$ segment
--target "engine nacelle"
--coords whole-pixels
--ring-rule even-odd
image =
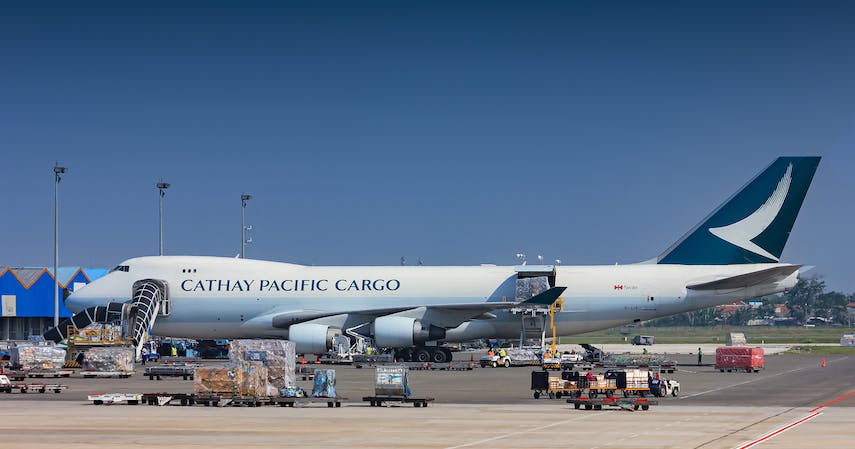
[[[320,354],[325,353],[332,348],[332,342],[335,337],[341,335],[341,330],[327,325],[308,323],[291,325],[288,330],[288,339],[295,344],[295,350],[297,354]]]
[[[401,348],[424,344],[427,341],[437,340],[445,338],[445,329],[431,325],[425,326],[418,320],[414,318],[395,316],[386,316],[375,319],[373,326],[373,333],[376,344],[381,347]]]

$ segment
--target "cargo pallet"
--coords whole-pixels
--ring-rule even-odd
[[[378,406],[382,406],[384,402],[413,403],[414,407],[427,407],[429,402],[433,402],[434,398],[429,397],[421,398],[414,398],[403,396],[368,396],[361,399],[365,402],[369,402],[371,407]]]
[[[573,398],[567,399],[567,403],[572,403],[575,409],[583,408],[586,410],[602,410],[604,406],[613,407],[632,411],[640,409],[644,411],[649,410],[650,406],[658,405],[658,401],[650,400],[643,398],[627,398],[609,397],[600,399],[587,397]]]
[[[114,377],[123,378],[127,378],[131,377],[134,373],[133,371],[125,372],[115,371],[117,372],[110,372],[88,371],[81,371],[80,374],[85,378],[110,378]]]

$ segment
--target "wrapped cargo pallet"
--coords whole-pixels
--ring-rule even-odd
[[[411,393],[408,384],[408,367],[399,365],[391,365],[389,366],[377,366],[375,369],[375,394],[378,396],[402,396],[409,397]]]
[[[312,397],[336,398],[335,377],[335,370],[331,369],[316,369],[314,373],[314,384],[312,393]]]
[[[239,364],[231,364],[220,367],[199,367],[194,370],[194,391],[199,394],[246,396],[268,396],[267,369],[261,363],[251,362],[243,362]]]
[[[763,348],[749,347],[726,346],[716,348],[716,368],[722,371],[741,370],[758,372],[764,366],[764,352]]]
[[[515,300],[518,302],[527,300],[537,295],[546,291],[550,288],[548,277],[544,276],[537,276],[539,277],[523,278],[516,279]]]
[[[232,364],[237,364],[244,362],[259,362],[267,368],[267,382],[270,388],[268,395],[272,396],[283,390],[296,390],[295,365],[295,345],[292,341],[273,339],[239,339],[230,341],[229,357]]]
[[[27,370],[37,369],[52,370],[61,368],[65,364],[66,350],[52,346],[19,345],[10,349],[10,361],[12,366]]]
[[[122,346],[120,347],[98,347],[90,349],[85,353],[84,360],[82,366],[83,371],[104,372],[117,372],[126,373],[134,371],[135,352],[133,348]]]

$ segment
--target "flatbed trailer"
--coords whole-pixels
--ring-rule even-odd
[[[9,383],[7,384],[0,384],[0,392],[11,393],[15,391],[23,394],[35,392],[36,393],[44,393],[49,392],[60,393],[68,387],[66,385],[58,384],[30,383]]]
[[[279,397],[227,395],[207,394],[203,395],[193,394],[161,392],[157,393],[146,393],[141,395],[140,401],[144,404],[161,406],[170,405],[193,406],[199,404],[206,406],[245,406],[252,407],[271,406],[292,407],[296,404],[302,405],[320,403],[327,404],[328,408],[341,407],[341,403],[348,399],[344,397]]]
[[[25,372],[27,377],[34,378],[68,378],[73,374],[73,370],[69,369],[57,369],[53,370],[43,369],[32,369]]]
[[[156,366],[145,367],[145,376],[149,377],[149,380],[161,380],[162,377],[182,377],[183,380],[194,379],[195,367],[186,365],[156,365]]]
[[[110,372],[92,371],[81,371],[80,374],[85,378],[110,378],[114,377],[121,378],[129,378],[136,372],[132,371],[114,371]]]
[[[293,407],[296,405],[303,405],[319,403],[326,403],[328,408],[341,407],[341,402],[348,399],[344,397],[281,397],[272,399],[273,405],[278,405],[282,407]]]
[[[92,401],[94,405],[109,405],[124,402],[129,405],[137,405],[141,403],[143,394],[133,393],[94,393],[87,396],[87,400]]]
[[[429,402],[433,402],[434,398],[429,397],[421,398],[417,398],[402,396],[388,396],[383,395],[379,396],[370,396],[362,398],[364,402],[369,402],[371,407],[378,406],[382,406],[384,402],[389,403],[387,402],[413,403],[414,407],[427,407]]]
[[[644,411],[649,410],[650,406],[658,405],[658,401],[641,398],[628,398],[610,397],[602,398],[580,397],[567,399],[567,403],[573,404],[574,409],[584,408],[586,410],[601,410],[605,407],[611,407],[634,411],[640,409]]]

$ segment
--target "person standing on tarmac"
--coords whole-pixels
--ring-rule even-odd
[[[697,365],[700,366],[702,362],[702,358],[703,354],[702,350],[699,346],[697,353],[698,357]]]

